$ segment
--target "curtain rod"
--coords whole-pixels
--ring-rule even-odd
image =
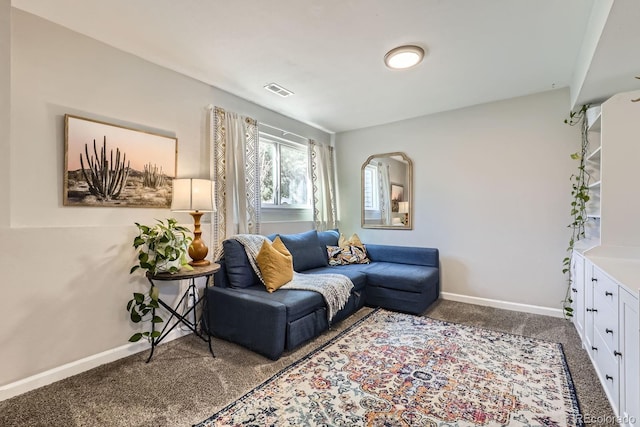
[[[310,138],[302,136],[284,129],[279,128],[275,126],[266,123],[260,122],[259,121],[259,126],[262,125],[269,127],[278,131],[282,132],[284,134],[281,136],[292,135],[305,140],[309,142]]]

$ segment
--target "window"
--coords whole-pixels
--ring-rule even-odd
[[[379,191],[377,167],[372,165],[367,165],[364,170],[364,181],[363,190],[365,215],[365,219],[377,219],[381,218],[379,194]]]
[[[293,208],[304,209],[311,209],[311,197],[309,173],[308,145],[295,141],[293,135],[289,138],[276,136],[261,130],[259,134],[259,152],[260,170],[262,183],[261,188],[261,207],[266,208],[274,208],[289,209]]]
[[[379,203],[378,200],[378,195],[375,189],[377,188],[376,169],[373,165],[366,165],[364,172],[364,205],[365,209],[370,210],[378,210]]]

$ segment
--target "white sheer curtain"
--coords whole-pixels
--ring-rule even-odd
[[[392,224],[391,215],[391,199],[390,201],[391,188],[389,172],[389,166],[379,161],[377,167],[378,173],[379,191],[379,195],[381,219],[381,224]]]
[[[310,171],[312,183],[312,190],[313,218],[316,230],[322,231],[338,227],[335,187],[335,180],[334,155],[332,146],[319,144],[312,140],[309,140]]]
[[[241,116],[233,112],[228,112],[216,106],[210,113],[209,117],[210,123],[212,163],[212,178],[215,182],[216,188],[216,211],[213,215],[213,221],[212,246],[215,258],[219,257],[222,247],[222,243],[226,238],[236,234],[258,234],[260,230],[260,189],[258,137],[257,123],[253,118]]]

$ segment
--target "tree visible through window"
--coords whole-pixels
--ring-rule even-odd
[[[259,144],[260,156],[260,170],[262,183],[261,190],[261,198],[262,206],[308,208],[310,207],[310,182],[308,168],[308,146],[260,132]]]

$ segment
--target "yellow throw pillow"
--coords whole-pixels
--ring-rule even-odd
[[[258,254],[256,260],[268,292],[273,292],[293,279],[293,263],[292,256],[278,235],[271,245],[268,241],[264,241]]]
[[[364,246],[359,237],[355,232],[348,240],[347,240],[341,232],[339,239],[338,246],[343,247],[352,245],[355,246],[362,247]]]

